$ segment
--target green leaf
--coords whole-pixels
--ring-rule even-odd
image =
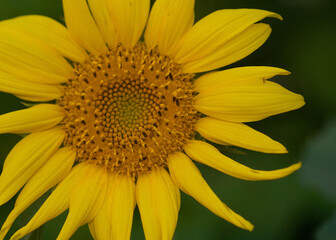
[[[300,175],[302,182],[308,186],[320,191],[327,197],[336,200],[336,119],[334,119],[329,121],[319,133],[315,136],[309,140],[304,149],[302,159],[303,163],[302,168]]]

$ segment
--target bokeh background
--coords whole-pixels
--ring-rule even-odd
[[[236,160],[254,168],[268,170],[284,167],[299,161],[303,162],[303,169],[288,177],[280,180],[260,182],[249,182],[232,178],[205,166],[199,166],[205,178],[213,189],[224,202],[255,225],[255,229],[252,233],[239,229],[214,215],[191,198],[183,194],[180,215],[174,239],[179,240],[199,239],[228,240],[336,240],[336,86],[335,72],[336,68],[336,1],[330,0],[225,0],[196,0],[196,21],[216,10],[226,8],[258,8],[278,12],[285,18],[283,22],[272,19],[264,20],[274,28],[270,39],[256,53],[228,67],[253,65],[276,66],[292,71],[292,75],[272,79],[287,88],[304,96],[307,103],[302,109],[272,117],[249,125],[263,132],[284,144],[290,152],[284,155],[263,154],[239,149],[221,149],[228,155]],[[0,20],[6,19],[21,15],[34,14],[47,15],[63,23],[62,0],[0,0]],[[24,239],[55,239],[66,216],[66,212]],[[21,100],[8,94],[0,93],[0,114],[25,107]],[[1,165],[10,150],[20,138],[20,136],[5,134],[0,136],[0,159]],[[47,196],[43,196],[16,221],[10,233],[24,225]],[[132,239],[144,239],[138,210],[135,211]],[[15,199],[0,207],[0,225],[14,206]],[[92,239],[86,226],[80,228],[72,238],[78,240]]]

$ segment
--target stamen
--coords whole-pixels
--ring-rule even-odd
[[[99,56],[93,56],[83,63],[75,65],[75,73],[65,86],[64,94],[59,103],[64,109],[66,116],[62,124],[67,134],[65,144],[74,148],[77,152],[78,160],[106,166],[111,172],[127,174],[135,178],[140,174],[148,172],[157,167],[167,167],[167,155],[175,151],[181,151],[184,143],[194,136],[194,126],[198,117],[197,112],[192,106],[192,99],[193,91],[191,85],[192,75],[183,73],[180,66],[169,57],[160,54],[157,49],[147,49],[144,44],[139,44],[131,49],[127,49],[120,45],[104,54]]]

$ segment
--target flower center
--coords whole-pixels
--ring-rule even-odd
[[[182,72],[180,65],[176,64],[170,57],[162,55],[155,49],[147,49],[144,44],[139,44],[131,49],[127,49],[120,45],[104,54],[97,56],[92,56],[84,62],[75,66],[75,73],[65,86],[64,94],[59,103],[65,110],[66,116],[62,124],[67,134],[65,144],[75,148],[78,160],[106,166],[111,172],[127,174],[135,178],[140,174],[148,172],[157,167],[167,167],[167,154],[181,150],[186,141],[194,136],[194,125],[198,117],[197,111],[192,106],[192,98],[193,94],[191,80],[193,76]]]
[[[95,105],[100,111],[99,118],[102,129],[106,136],[112,143],[116,147],[125,145],[128,142],[134,142],[135,139],[143,136],[141,132],[152,130],[154,125],[150,124],[158,121],[161,117],[163,111],[164,113],[165,106],[162,99],[158,96],[158,92],[156,90],[145,87],[145,85],[138,80],[131,81],[130,79],[127,79],[122,82],[112,82],[103,87],[102,92],[98,95],[98,99],[95,103]]]

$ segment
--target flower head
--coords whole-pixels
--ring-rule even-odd
[[[244,166],[225,156],[210,143],[230,145],[267,153],[287,153],[284,146],[243,123],[261,120],[270,116],[299,108],[304,104],[303,98],[268,80],[277,75],[288,75],[288,71],[272,67],[243,67],[214,72],[206,73],[195,79],[195,73],[203,73],[228,65],[241,59],[253,52],[265,42],[271,31],[270,25],[258,22],[267,17],[282,18],[275,13],[253,9],[221,10],[213,13],[194,24],[194,0],[157,0],[149,14],[150,0],[63,0],[66,27],[50,18],[39,16],[25,16],[0,22],[0,91],[11,93],[24,100],[37,103],[32,107],[0,116],[0,133],[28,134],[12,150],[6,158],[0,180],[0,204],[7,202],[21,189],[14,208],[1,228],[0,239],[4,238],[16,218],[36,200],[51,188],[56,187],[28,224],[16,232],[11,239],[19,239],[68,209],[69,214],[57,239],[69,239],[78,227],[88,223],[94,239],[130,239],[133,213],[136,204],[139,209],[146,239],[172,239],[177,222],[180,205],[180,190],[190,195],[215,214],[244,229],[253,230],[252,224],[228,208],[212,191],[192,161],[197,161],[237,178],[254,181],[281,178],[300,168],[300,162],[276,171],[260,171]],[[196,140],[196,134],[203,136],[205,141]],[[144,31],[144,41],[139,40]]]

